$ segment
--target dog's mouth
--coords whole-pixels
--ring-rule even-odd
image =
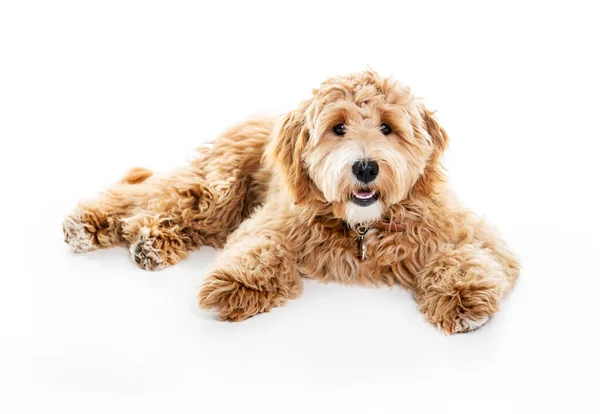
[[[355,204],[361,206],[368,206],[376,202],[378,198],[378,193],[374,190],[364,188],[366,189],[361,189],[352,192],[351,201]]]

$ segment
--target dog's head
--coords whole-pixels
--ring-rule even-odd
[[[298,204],[316,203],[330,206],[335,216],[344,220],[351,225],[364,224],[380,220],[388,208],[409,198],[429,197],[444,179],[440,167],[440,157],[447,144],[447,136],[429,111],[404,87],[392,80],[368,71],[344,77],[329,79],[313,92],[313,98],[302,103],[300,107],[286,116],[276,133],[268,151],[270,158],[283,175],[293,201]]]

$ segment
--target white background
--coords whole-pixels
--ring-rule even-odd
[[[242,2],[71,1],[13,1],[0,2],[0,165],[1,171],[0,412],[75,412],[342,412],[595,412],[600,408],[599,269],[599,114],[598,15],[588,2],[455,3],[347,1],[335,3]],[[214,251],[204,247],[178,266],[156,273],[145,273],[132,264],[124,248],[75,256],[62,241],[61,220],[78,201],[113,183],[130,166],[169,170],[185,163],[197,146],[252,113],[290,111],[327,77],[368,67],[409,84],[437,113],[452,142],[445,159],[450,179],[463,201],[498,227],[523,260],[522,278],[490,323],[475,333],[447,338],[424,320],[407,291],[307,283],[301,300],[238,324],[218,322],[212,314],[196,309],[195,294]]]

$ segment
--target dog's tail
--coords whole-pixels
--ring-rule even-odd
[[[144,168],[136,167],[128,171],[122,178],[120,182],[124,184],[139,184],[147,180],[151,175],[152,177],[153,172],[149,170]]]

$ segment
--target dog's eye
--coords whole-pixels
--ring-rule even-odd
[[[333,132],[337,135],[341,136],[345,135],[346,131],[346,125],[342,123],[340,124],[338,124],[333,127]]]
[[[386,123],[382,123],[380,126],[380,131],[385,135],[387,135],[391,133],[392,131],[391,127],[387,124]]]

